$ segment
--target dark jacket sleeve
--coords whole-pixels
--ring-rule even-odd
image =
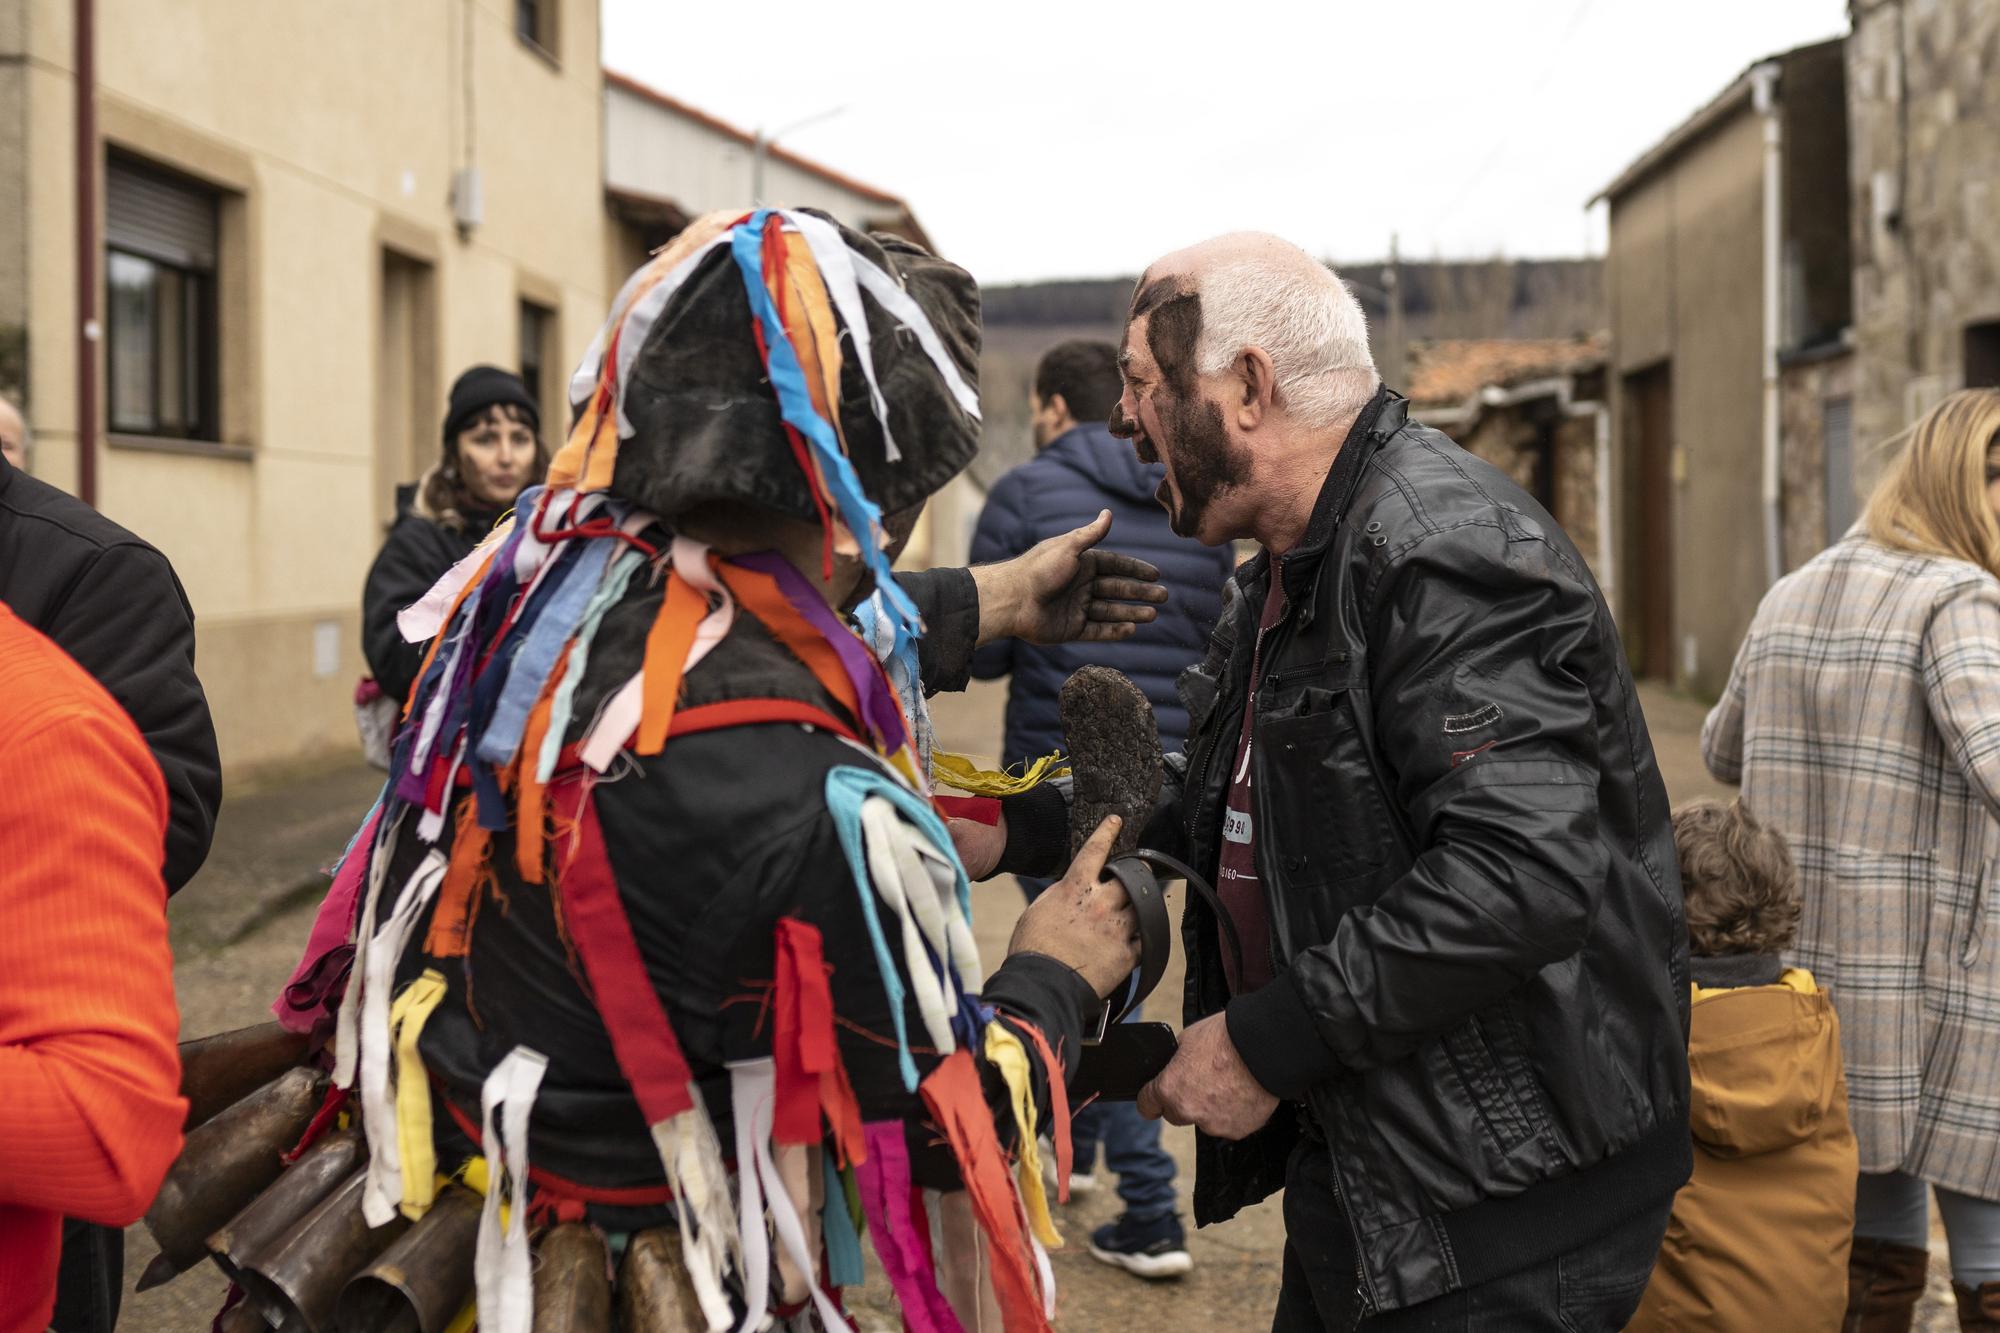
[[[925,622],[925,633],[918,643],[920,675],[926,695],[965,689],[980,625],[977,589],[969,570],[947,568],[924,571],[898,572],[896,581],[915,603]]]
[[[213,722],[196,670],[193,611],[170,564],[161,553],[140,543],[108,545],[87,564],[43,630],[114,697],[137,725],[163,774],[170,806],[163,874],[170,894],[191,879],[208,854],[221,794],[220,767]]]
[[[1598,911],[1608,862],[1598,831],[1598,758],[1595,711],[1583,667],[1603,626],[1587,581],[1539,537],[1512,535],[1493,522],[1475,522],[1429,535],[1380,574],[1369,599],[1372,707],[1378,752],[1396,756],[1395,812],[1418,850],[1415,862],[1373,905],[1345,913],[1328,941],[1301,953],[1272,984],[1229,1005],[1228,1028],[1251,1071],[1270,1092],[1290,1097],[1342,1068],[1360,1070],[1391,1064],[1452,1029],[1535,973],[1580,951]]]
[[[1024,480],[1017,470],[1001,477],[994,485],[978,519],[968,555],[972,564],[996,563],[1017,557],[1035,543],[1025,509]],[[1017,640],[1005,636],[979,648],[973,655],[970,674],[979,679],[995,679],[1012,674]]]
[[[395,617],[406,607],[418,601],[454,563],[453,551],[433,522],[413,515],[405,515],[395,523],[368,573],[363,595],[362,648],[371,673],[384,693],[400,703],[406,699],[425,655],[425,645],[404,643]]]

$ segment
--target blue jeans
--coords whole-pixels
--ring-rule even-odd
[[[1927,1250],[1930,1236],[1929,1197],[1932,1187],[1922,1180],[1900,1172],[1860,1174],[1857,1187],[1855,1235],[1864,1239],[1879,1240]],[[1959,1283],[1975,1288],[1986,1282],[2000,1281],[2000,1204],[1938,1187],[1935,1194],[1947,1237],[1952,1277]]]
[[[1161,1145],[1161,1125],[1140,1116],[1134,1103],[1096,1101],[1075,1113],[1071,1127],[1075,1171],[1089,1173],[1102,1146],[1106,1167],[1117,1176],[1117,1189],[1126,1210],[1136,1220],[1149,1220],[1176,1212],[1177,1200],[1175,1186],[1176,1164]],[[1025,894],[1031,903],[1053,880],[1018,877]]]
[[[1587,1245],[1531,1267],[1404,1308],[1375,1314],[1358,1323],[1360,1333],[1475,1333],[1482,1330],[1545,1330],[1549,1333],[1612,1333],[1623,1328],[1642,1300],[1666,1228],[1673,1196],[1668,1196],[1604,1230]],[[1287,1236],[1281,1290],[1272,1333],[1315,1333],[1356,1328],[1359,1313],[1353,1235],[1331,1187],[1331,1162],[1324,1144],[1305,1143],[1293,1151],[1283,1203]]]

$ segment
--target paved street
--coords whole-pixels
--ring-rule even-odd
[[[263,1020],[269,1000],[288,975],[311,922],[324,866],[337,856],[377,790],[377,775],[355,764],[227,798],[210,863],[170,907],[183,1035],[191,1037]],[[1282,1223],[1275,1199],[1226,1224],[1191,1233],[1195,1272],[1177,1283],[1149,1285],[1098,1264],[1087,1253],[1088,1232],[1118,1212],[1108,1176],[1095,1194],[1058,1212],[1067,1247],[1054,1256],[1064,1329],[1099,1330],[1174,1319],[1196,1328],[1260,1328],[1275,1299],[1281,1270]],[[1703,708],[1691,702],[1648,691],[1644,703],[1670,793],[1677,800],[1728,793],[1701,770],[1697,740]],[[128,1298],[120,1327],[147,1333],[201,1333],[221,1298],[225,1283],[205,1267],[157,1291]],[[1005,691],[977,682],[967,694],[934,700],[940,745],[991,760]],[[976,927],[984,957],[999,958],[1021,901],[1017,887],[1008,879],[975,887]],[[877,1280],[853,1304],[865,1333],[891,1333],[899,1326],[885,1288]],[[1149,1016],[1179,1022],[1180,971],[1177,959],[1148,1006]],[[1181,1165],[1183,1200],[1191,1187],[1192,1131],[1168,1127],[1165,1140]],[[128,1237],[128,1283],[155,1253],[143,1227],[134,1227]],[[1926,1319],[1943,1314],[1934,1288]]]

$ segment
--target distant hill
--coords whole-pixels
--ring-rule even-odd
[[[1409,340],[1573,337],[1597,332],[1607,325],[1601,261],[1590,259],[1493,259],[1465,261],[1402,261],[1399,270],[1404,293],[1405,330]],[[981,488],[1030,455],[1027,399],[1035,364],[1049,347],[1070,337],[1118,338],[1135,277],[989,286],[982,291],[985,343],[981,365],[984,444],[970,471]],[[1335,265],[1363,305],[1374,338],[1384,333],[1388,316],[1381,291],[1384,259]],[[1379,340],[1375,348],[1378,361],[1386,361]]]

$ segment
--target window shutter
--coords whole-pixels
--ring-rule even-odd
[[[118,160],[107,162],[105,212],[107,244],[183,268],[213,270],[217,248],[216,195],[212,192]]]

